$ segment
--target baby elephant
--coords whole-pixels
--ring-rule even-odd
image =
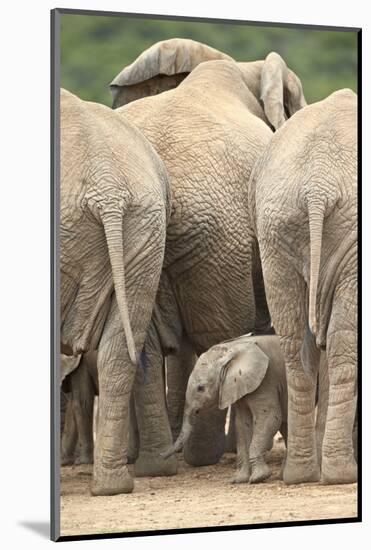
[[[237,472],[233,482],[238,483],[248,482],[255,483],[262,481],[270,476],[271,471],[264,459],[264,453],[272,447],[274,436],[279,429],[286,440],[287,428],[287,392],[284,360],[281,351],[278,337],[273,335],[256,336],[246,335],[239,338],[216,345],[200,356],[190,376],[188,383],[182,429],[176,442],[163,454],[164,458],[180,450],[191,433],[195,416],[203,409],[215,406],[224,409],[234,404],[236,413],[237,457]]]

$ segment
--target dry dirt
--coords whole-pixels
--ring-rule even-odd
[[[287,487],[279,478],[280,467],[284,451],[283,442],[276,441],[274,448],[268,455],[268,461],[273,468],[273,476],[264,483],[253,485],[244,484],[234,485],[229,482],[234,475],[235,455],[227,453],[218,465],[195,468],[187,465],[178,454],[179,466],[178,473],[175,477],[139,478],[135,479],[135,488],[133,494],[110,497],[91,497],[89,490],[92,466],[63,467],[61,478],[61,535],[71,535],[187,528],[211,526],[242,525],[257,523],[355,517],[357,513],[357,484],[329,486],[315,484],[305,484]]]

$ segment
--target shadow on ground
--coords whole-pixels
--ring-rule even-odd
[[[49,539],[50,537],[50,526],[49,522],[35,521],[22,521],[18,522],[19,525],[36,533],[42,537],[42,538],[46,538]]]

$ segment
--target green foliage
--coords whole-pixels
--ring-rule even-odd
[[[238,24],[215,23],[146,19],[125,16],[117,17],[87,15],[62,15],[61,48],[61,85],[84,99],[111,105],[109,83],[123,67],[129,64],[144,50],[157,41],[175,37],[191,38],[214,47],[230,55],[238,61],[250,61],[264,58],[271,51],[276,51],[282,55],[290,68],[294,70],[302,80],[305,95],[308,102],[317,101],[325,97],[335,90],[346,87],[356,90],[357,82],[357,37],[356,32],[321,31],[286,28],[260,27]]]

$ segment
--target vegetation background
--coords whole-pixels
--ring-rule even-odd
[[[158,41],[176,37],[190,38],[214,47],[228,54],[238,61],[250,61],[262,59],[272,50],[280,53],[290,68],[298,74],[302,81],[306,98],[309,103],[322,99],[335,90],[346,87],[357,91],[357,33],[352,31],[337,31],[264,27],[259,27],[246,24],[215,23],[128,17],[128,16],[115,17],[100,15],[66,15],[62,16],[61,43],[61,85],[84,99],[111,105],[109,83],[124,67],[132,62],[142,51]]]

